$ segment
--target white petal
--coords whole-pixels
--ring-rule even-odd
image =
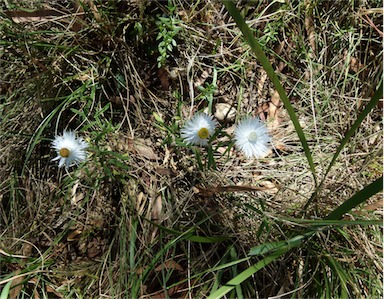
[[[266,155],[269,149],[269,144],[271,139],[268,133],[266,126],[257,118],[247,118],[238,124],[235,130],[235,143],[238,148],[249,158],[255,157],[256,158],[261,157]],[[250,134],[254,137],[256,134],[256,138],[250,138]]]
[[[181,136],[187,144],[192,144],[202,146],[208,145],[208,139],[203,139],[198,136],[199,129],[206,128],[209,132],[210,138],[214,134],[216,122],[212,117],[204,113],[200,113],[195,115],[192,119],[188,120],[185,125],[181,130]]]
[[[80,138],[76,139],[76,133],[72,131],[64,131],[62,136],[56,136],[52,143],[52,147],[57,153],[57,157],[51,160],[54,161],[59,160],[59,168],[64,166],[67,168],[74,164],[78,164],[86,159],[86,153],[87,143]],[[64,148],[70,152],[68,157],[62,157],[60,154],[60,150]]]

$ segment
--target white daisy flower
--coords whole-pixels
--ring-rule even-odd
[[[76,133],[73,131],[64,131],[62,136],[56,136],[52,143],[52,147],[57,153],[57,157],[52,160],[53,161],[59,160],[59,167],[63,167],[65,165],[66,168],[74,164],[78,164],[86,159],[86,152],[85,150],[88,146],[86,142],[81,138],[76,139]]]
[[[207,146],[209,138],[213,135],[215,130],[216,122],[212,117],[204,113],[200,113],[195,115],[192,119],[188,120],[184,126],[181,130],[181,136],[187,144],[192,144],[202,146]]]
[[[265,156],[268,152],[269,148],[269,144],[272,138],[269,136],[268,131],[264,123],[263,123],[257,118],[249,117],[244,120],[237,125],[234,133],[235,135],[235,143],[238,148],[249,158],[253,157],[258,158]]]

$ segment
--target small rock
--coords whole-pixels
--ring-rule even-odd
[[[236,114],[236,110],[230,105],[226,103],[217,103],[215,107],[215,117],[220,121],[233,121],[235,118]]]

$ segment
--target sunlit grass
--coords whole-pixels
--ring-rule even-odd
[[[92,1],[78,5],[50,4],[64,16],[51,19],[48,8],[37,3],[6,2],[3,7],[0,26],[2,34],[0,98],[0,280],[2,298],[56,297],[69,298],[132,298],[171,297],[186,298],[317,297],[380,297],[382,293],[382,242],[380,200],[382,181],[381,91],[382,63],[381,37],[369,20],[378,21],[377,12],[357,13],[371,8],[366,4],[354,7],[341,2],[331,5],[327,2],[317,3],[250,2],[242,3],[199,1],[188,5],[182,1],[167,2]],[[234,145],[234,127],[247,115],[261,117],[272,137],[272,147],[266,158],[247,160]],[[75,130],[89,144],[87,161],[66,170],[57,168],[50,142],[56,134],[69,129]],[[216,116],[218,124],[206,147],[187,145],[179,130],[198,111]],[[29,19],[21,11],[31,12],[42,18],[38,21]],[[14,14],[24,16],[16,20]]]

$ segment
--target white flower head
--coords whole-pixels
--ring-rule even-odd
[[[265,124],[260,121],[259,118],[248,117],[242,121],[237,125],[234,133],[235,135],[235,143],[238,148],[249,158],[255,157],[256,158],[264,157],[268,152],[271,139],[266,128]]]
[[[192,119],[188,120],[184,126],[181,130],[181,136],[187,144],[192,144],[202,146],[208,146],[208,141],[213,134],[215,130],[216,122],[212,117],[204,113],[197,113]]]
[[[73,131],[64,131],[62,136],[56,136],[52,143],[52,147],[57,153],[57,157],[52,160],[53,161],[59,160],[59,168],[64,166],[67,168],[74,164],[78,164],[86,159],[86,149],[88,146],[86,142],[81,138],[76,138],[76,133]]]

